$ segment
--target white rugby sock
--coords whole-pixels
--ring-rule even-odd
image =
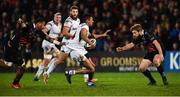
[[[56,58],[52,58],[52,60],[51,58],[48,64],[47,67],[48,68],[53,64],[55,64]]]
[[[48,73],[48,75],[54,70],[56,66],[55,61],[56,63],[56,58],[52,58],[54,59],[51,59],[48,65],[47,75]]]
[[[39,78],[42,73],[43,73],[44,69],[45,68],[43,64],[38,67],[38,71],[37,71],[35,76]]]
[[[89,78],[89,75],[88,74],[84,74],[84,82],[87,82]]]

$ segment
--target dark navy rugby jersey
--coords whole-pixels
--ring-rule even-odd
[[[161,47],[163,54],[165,51],[165,47],[164,49],[162,42],[158,39],[159,38],[152,33],[146,32],[145,31],[143,36],[140,36],[136,39],[132,39],[134,40],[132,42],[136,45],[140,45],[140,44],[144,45],[148,52],[150,52],[157,51],[157,50],[154,44],[153,43],[154,40],[157,40],[159,43]]]

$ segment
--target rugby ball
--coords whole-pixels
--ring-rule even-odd
[[[91,42],[95,45],[96,45],[96,39],[90,39]],[[90,46],[87,42],[86,47],[90,47]]]

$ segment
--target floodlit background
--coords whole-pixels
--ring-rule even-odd
[[[180,1],[178,0],[0,0],[0,58],[3,59],[4,55],[4,47],[7,43],[7,38],[14,29],[16,20],[20,17],[29,24],[35,21],[36,17],[42,16],[48,21],[52,20],[54,13],[58,12],[62,13],[62,24],[68,16],[69,7],[76,4],[79,8],[79,19],[85,14],[93,14],[95,21],[94,27],[90,28],[91,33],[101,34],[105,32],[106,30],[111,29],[107,37],[98,39],[97,40],[96,49],[90,52],[93,60],[97,64],[96,70],[98,73],[94,75],[98,79],[96,89],[88,89],[83,82],[82,76],[73,77],[74,80],[73,85],[69,86],[66,82],[63,72],[66,67],[76,67],[79,65],[75,64],[69,57],[63,64],[55,69],[55,73],[49,81],[49,85],[45,86],[43,85],[42,81],[38,82],[32,82],[32,79],[37,69],[38,65],[40,65],[42,61],[43,51],[41,47],[42,38],[38,36],[29,43],[26,44],[26,48],[24,50],[24,57],[26,64],[28,74],[25,74],[22,80],[24,88],[18,91],[10,89],[9,85],[15,75],[15,66],[8,68],[0,68],[0,95],[49,95],[79,95],[99,96],[104,95],[104,96],[136,95],[180,95],[180,72],[180,51]],[[129,29],[134,23],[140,23],[146,31],[153,33],[159,37],[167,51],[167,55],[165,57],[165,63],[164,67],[166,71],[170,85],[168,87],[164,87],[157,71],[153,64],[149,68],[153,73],[158,82],[158,86],[152,87],[146,86],[147,81],[145,77],[139,72],[138,67],[145,53],[145,49],[143,45],[139,45],[132,49],[126,52],[118,53],[115,50],[116,47],[125,45],[131,41],[132,36]],[[21,92],[19,91],[24,91],[25,93]]]

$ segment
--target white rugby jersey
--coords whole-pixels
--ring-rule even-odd
[[[66,26],[70,28],[70,29],[69,33],[73,35],[74,35],[77,30],[78,27],[80,23],[80,19],[78,18],[75,20],[74,20],[70,17],[69,17],[65,20],[64,25],[65,26]],[[66,43],[70,40],[72,39],[68,39],[65,37],[64,36],[62,42],[66,42]]]
[[[49,36],[53,38],[57,38],[59,35],[60,32],[61,34],[62,24],[60,22],[57,26],[54,22],[55,21],[51,21],[47,23],[46,26],[46,27],[49,31]]]
[[[68,41],[67,46],[71,48],[82,49],[84,49],[84,47],[86,44],[86,42],[82,39],[81,38],[81,34],[80,33],[81,29],[85,28],[86,29],[88,34],[86,35],[89,36],[90,35],[89,28],[89,26],[85,23],[83,23],[78,26],[80,27],[78,27],[76,32],[75,33],[75,37],[72,39]]]

